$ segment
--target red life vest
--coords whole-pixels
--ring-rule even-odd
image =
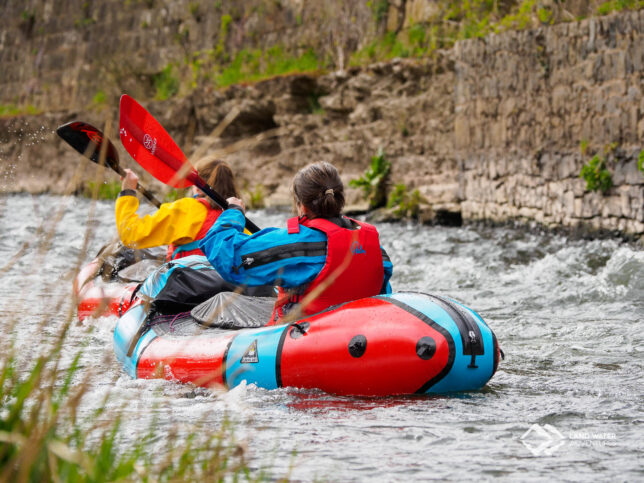
[[[168,261],[174,260],[191,255],[204,255],[204,254],[199,247],[199,241],[204,237],[220,215],[222,210],[213,208],[207,200],[203,198],[195,198],[207,208],[207,215],[198,233],[193,241],[185,244],[179,245],[169,244],[166,259]]]
[[[321,311],[333,305],[379,294],[382,288],[384,273],[382,254],[378,233],[375,227],[369,224],[349,219],[358,225],[358,229],[343,228],[324,218],[308,219],[300,219],[296,217],[288,220],[288,233],[299,233],[299,224],[324,232],[327,237],[327,253],[326,262],[319,274],[308,286],[293,290],[287,290],[280,287],[272,318],[268,325],[274,324],[284,316],[284,306],[288,304],[305,304],[300,307],[303,315],[310,315]]]

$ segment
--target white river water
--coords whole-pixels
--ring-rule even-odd
[[[117,319],[103,318],[73,325],[62,357],[67,364],[81,348],[83,371],[96,373],[82,408],[88,415],[103,404],[105,393],[112,392],[108,405],[125,410],[124,439],[136,440],[152,423],[180,431],[213,431],[226,418],[232,421],[237,438],[246,442],[252,467],[264,469],[275,478],[288,474],[295,480],[372,481],[494,479],[530,481],[561,480],[635,481],[644,479],[642,452],[644,437],[644,250],[617,240],[582,240],[512,228],[430,227],[402,223],[379,225],[382,241],[394,264],[393,290],[415,290],[450,295],[479,312],[495,332],[506,355],[493,379],[483,391],[439,397],[366,399],[339,397],[315,392],[282,389],[271,391],[242,386],[228,392],[215,392],[166,381],[132,380],[123,373],[112,352],[112,333]],[[0,314],[5,335],[16,320],[16,344],[25,354],[38,353],[39,347],[52,341],[71,307],[71,284],[77,259],[90,260],[102,244],[115,235],[112,202],[97,202],[94,222],[88,222],[93,203],[85,198],[15,195],[0,197],[0,259],[7,261],[24,249],[8,270],[0,271]],[[249,214],[260,227],[282,225],[288,214],[257,212]],[[82,251],[88,224],[93,228],[87,252]],[[38,249],[49,233],[52,244],[44,254]],[[167,441],[159,437],[150,451],[162,451]]]

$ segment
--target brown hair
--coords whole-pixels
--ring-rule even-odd
[[[206,183],[224,198],[235,197],[239,198],[239,193],[235,184],[233,172],[228,164],[222,160],[209,158],[204,158],[196,163],[196,168],[199,175]],[[212,207],[217,207],[213,200],[208,199]]]
[[[331,164],[327,162],[318,162],[307,166],[301,169],[295,176],[293,182],[293,191],[296,201],[302,204],[312,212],[315,217],[330,218],[339,216],[345,203],[344,194],[344,188],[339,175],[335,167]]]

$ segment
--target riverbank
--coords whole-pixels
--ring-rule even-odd
[[[290,206],[289,180],[296,170],[313,160],[331,161],[341,169],[345,183],[360,176],[380,147],[391,162],[391,185],[401,184],[423,196],[422,219],[431,223],[447,220],[538,223],[549,228],[561,227],[587,233],[611,232],[635,239],[644,237],[644,172],[637,166],[644,146],[644,99],[642,92],[644,66],[644,9],[535,29],[494,34],[482,39],[463,40],[427,59],[400,59],[328,74],[282,76],[247,85],[235,85],[223,90],[200,88],[187,97],[144,103],[189,155],[233,109],[239,114],[212,145],[232,164],[247,192],[263,191],[266,206]],[[51,133],[61,123],[79,118],[102,126],[107,116],[116,119],[115,108],[100,112],[58,111],[40,115],[0,119],[0,152],[3,192],[75,192],[96,175],[93,170],[72,181],[80,158]],[[348,202],[354,204],[361,202],[358,189],[348,189]],[[597,181],[607,174],[611,181],[608,188]],[[255,141],[240,147],[239,141]],[[586,178],[579,176],[586,165]]]

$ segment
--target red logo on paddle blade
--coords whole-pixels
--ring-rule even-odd
[[[84,132],[91,141],[98,145],[102,143],[103,139],[101,135],[95,131],[93,131],[85,129],[81,129],[81,132]]]
[[[143,144],[146,149],[153,155],[154,155],[156,150],[157,144],[157,140],[150,135],[146,133],[144,136],[143,140]]]

